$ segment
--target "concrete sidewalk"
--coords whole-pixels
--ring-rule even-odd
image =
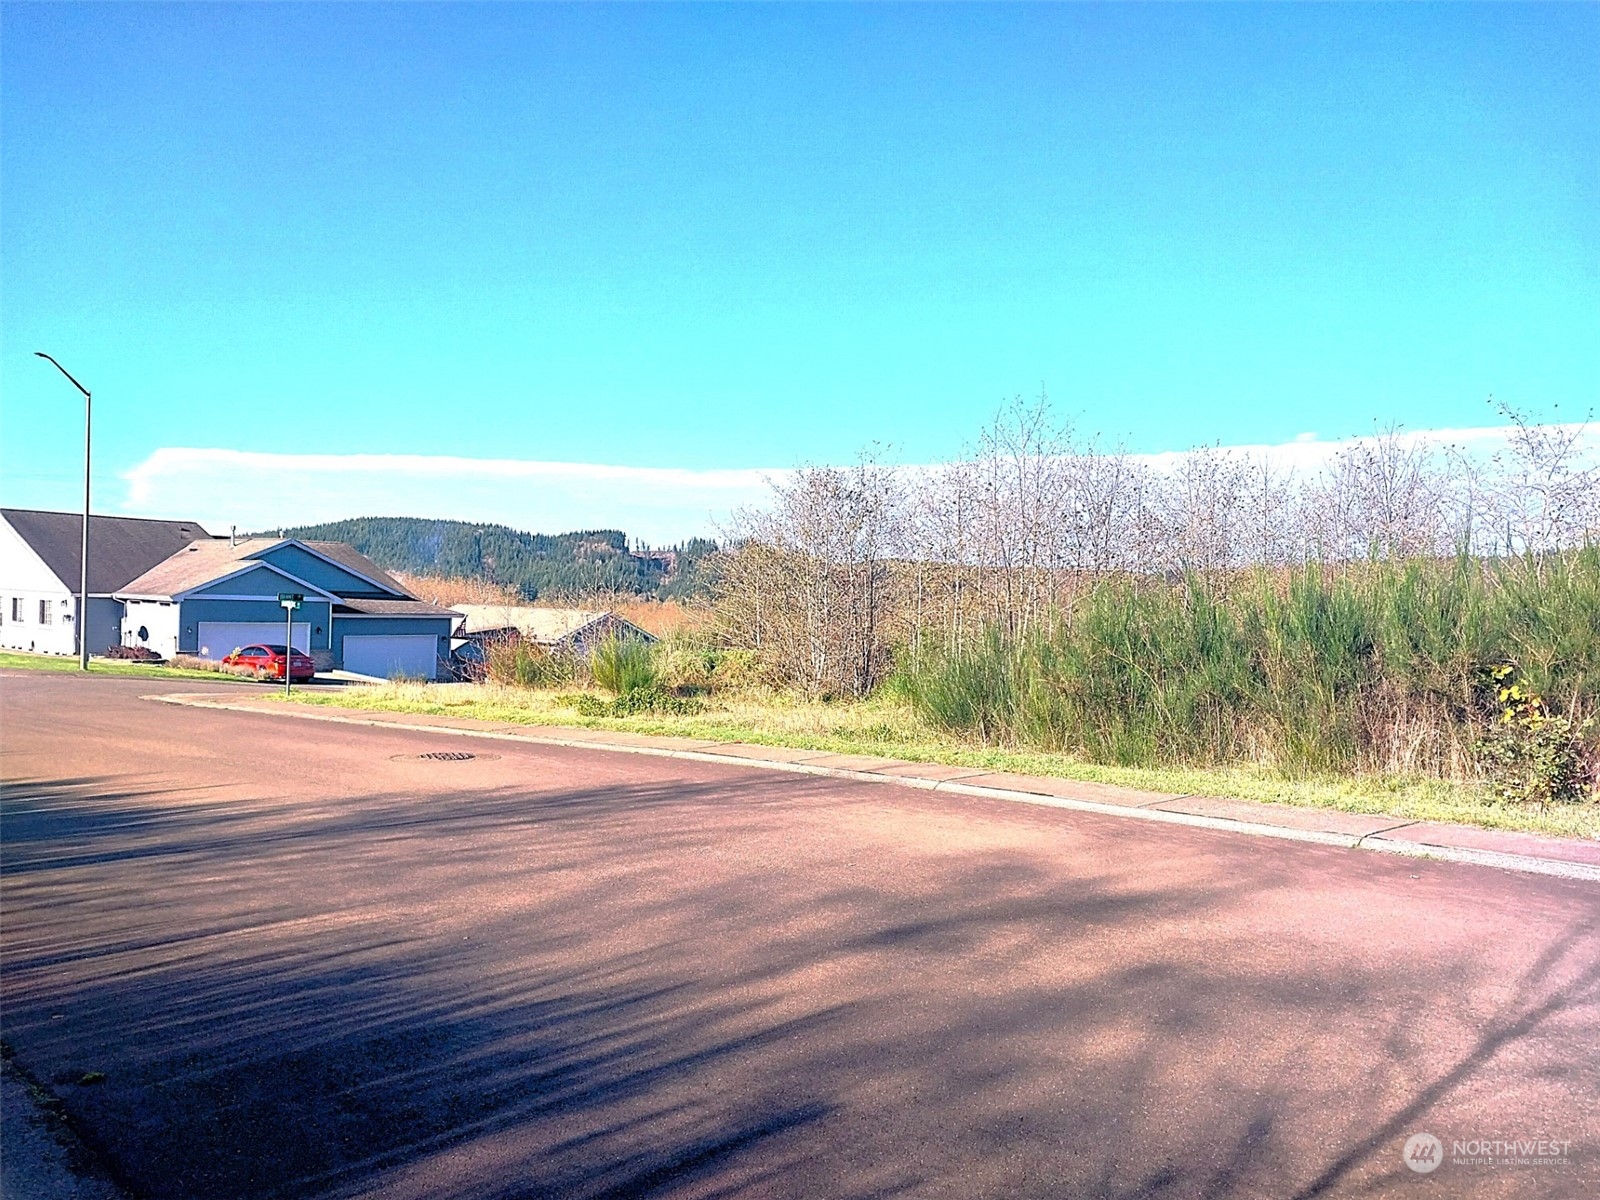
[[[1153,792],[1083,781],[986,771],[982,769],[902,761],[892,758],[579,728],[510,724],[467,718],[285,704],[272,697],[189,693],[146,696],[165,703],[278,715],[287,718],[454,734],[469,737],[692,759],[898,785],[1266,837],[1438,859],[1600,883],[1600,840],[1553,837],[1389,816],[1350,813],[1329,809]]]

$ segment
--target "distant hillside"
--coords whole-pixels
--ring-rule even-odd
[[[622,593],[665,598],[684,598],[703,590],[701,560],[716,549],[713,543],[698,538],[672,550],[631,553],[625,533],[617,530],[592,530],[553,535],[527,533],[499,525],[399,517],[368,517],[284,529],[285,536],[347,542],[387,570],[423,575],[476,578],[514,587],[528,600],[549,596]]]

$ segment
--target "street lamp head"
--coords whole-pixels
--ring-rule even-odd
[[[79,392],[88,400],[91,395],[88,389],[84,388],[61,364],[50,355],[44,352],[34,352],[37,357],[41,357],[55,366],[62,375],[66,377]]]

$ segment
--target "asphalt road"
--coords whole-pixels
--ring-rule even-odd
[[[76,1125],[134,1195],[154,1197],[1274,1197],[1600,1196],[1600,891],[1594,885],[757,769],[179,708],[139,700],[161,684],[10,671],[0,679],[4,792],[0,927],[2,1034],[20,1066],[57,1090]],[[1455,1142],[1533,1138],[1569,1143],[1552,1164],[1469,1165],[1452,1160]],[[1404,1165],[1401,1144],[1420,1131],[1440,1138],[1444,1165],[1424,1176]],[[478,752],[465,763],[406,758],[433,750]]]

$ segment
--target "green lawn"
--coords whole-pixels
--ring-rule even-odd
[[[296,693],[293,703],[475,718],[504,723],[580,727],[862,754],[1108,783],[1158,791],[1331,808],[1349,812],[1456,822],[1491,828],[1600,839],[1600,804],[1563,805],[1540,809],[1496,803],[1477,782],[1418,778],[1337,776],[1290,779],[1270,770],[1250,767],[1145,769],[1098,765],[1063,755],[972,744],[931,729],[904,704],[888,698],[852,703],[812,703],[781,694],[718,698],[695,716],[652,714],[621,718],[580,716],[570,703],[572,691],[523,689],[486,685],[394,684],[343,689],[337,693]]]
[[[213,682],[244,682],[240,677],[227,672],[191,669],[164,665],[141,664],[124,660],[112,660],[91,657],[89,668],[91,674],[111,676],[128,676],[144,678],[191,679]],[[78,658],[33,654],[10,651],[0,651],[0,667],[63,672],[75,672],[79,670]]]

